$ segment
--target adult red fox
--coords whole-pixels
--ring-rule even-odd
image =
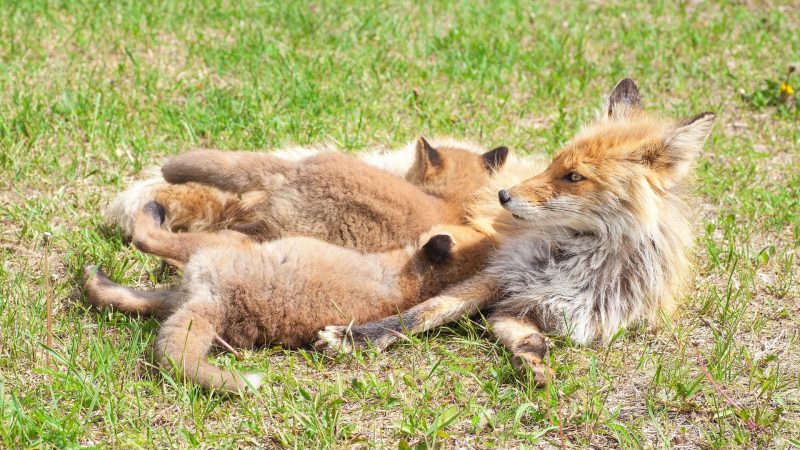
[[[166,367],[208,388],[227,391],[242,391],[249,385],[257,389],[261,377],[253,374],[243,375],[219,368],[207,362],[207,354],[217,336],[234,346],[247,348],[275,342],[292,348],[313,342],[317,332],[327,324],[365,323],[406,309],[423,299],[435,295],[451,283],[469,277],[481,269],[494,245],[490,239],[466,226],[437,226],[418,239],[419,244],[383,253],[363,253],[306,237],[293,237],[260,243],[236,231],[172,233],[162,228],[165,210],[155,203],[148,203],[138,216],[133,241],[140,249],[185,265],[182,285],[174,290],[138,291],[115,284],[94,266],[85,270],[85,287],[88,300],[96,307],[109,307],[131,314],[155,315],[165,319],[156,342],[157,359]]]
[[[656,324],[660,310],[669,315],[682,292],[691,269],[690,256],[693,235],[684,201],[688,193],[686,185],[694,162],[712,128],[715,114],[705,112],[677,122],[661,120],[642,110],[639,89],[631,79],[624,79],[612,90],[605,112],[556,154],[547,170],[497,194],[504,213],[491,211],[490,219],[503,222],[493,229],[507,238],[481,273],[402,313],[373,323],[350,326],[330,326],[320,334],[319,347],[348,350],[369,343],[380,350],[396,340],[400,332],[418,333],[485,308],[497,339],[512,353],[514,366],[520,371],[532,369],[537,381],[544,382],[548,371],[543,363],[547,350],[545,335],[569,336],[580,345],[610,338],[622,327],[638,324]]]
[[[440,223],[460,224],[466,221],[466,206],[473,196],[504,164],[508,155],[506,146],[476,153],[473,146],[445,141],[436,147],[419,137],[415,147],[413,164],[406,166],[405,179],[376,168],[356,157],[335,151],[294,152],[301,157],[294,160],[284,156],[252,152],[190,151],[169,159],[162,168],[164,181],[156,179],[138,184],[119,195],[112,205],[112,216],[128,232],[132,232],[131,210],[152,200],[162,204],[167,210],[167,228],[202,231],[230,228],[264,240],[293,235],[309,236],[347,247],[368,251],[395,249],[418,238],[421,233]],[[372,157],[374,164],[389,161]]]

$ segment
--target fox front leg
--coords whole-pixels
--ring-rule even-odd
[[[526,318],[513,317],[501,314],[494,314],[489,316],[488,320],[498,341],[506,347],[512,355],[512,364],[517,373],[521,376],[525,376],[530,372],[533,376],[535,381],[538,385],[543,386],[554,377],[555,373],[546,363],[548,351],[547,339],[536,324]]]
[[[479,274],[448,289],[444,293],[423,302],[398,315],[363,324],[350,326],[329,326],[319,332],[315,348],[330,352],[340,352],[350,353],[356,348],[372,347],[381,351],[407,334],[417,334],[475,313],[482,307],[495,299],[496,295],[493,280],[483,275]]]
[[[316,349],[332,353],[352,353],[356,348],[363,349],[372,348],[381,351],[403,336],[404,328],[402,324],[405,320],[414,321],[407,313],[364,324],[348,326],[328,326],[317,334],[319,339],[314,345]]]

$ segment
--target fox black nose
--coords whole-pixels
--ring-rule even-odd
[[[510,196],[506,190],[500,190],[498,193],[498,197],[501,204],[505,204],[511,200]]]

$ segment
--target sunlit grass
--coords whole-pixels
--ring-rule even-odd
[[[617,447],[800,447],[800,258],[797,253],[800,236],[800,126],[795,106],[782,98],[779,83],[800,84],[800,76],[784,79],[800,48],[800,10],[790,2],[719,4],[657,2],[645,7],[633,2],[520,4],[515,1],[384,5],[356,2],[24,2],[0,2],[0,420],[0,446],[255,447],[516,447],[520,446]],[[173,379],[153,366],[152,346],[158,322],[87,309],[77,288],[84,265],[101,264],[112,278],[124,283],[153,286],[159,262],[126,246],[118,232],[105,224],[101,211],[116,192],[164,156],[197,146],[231,149],[264,149],[331,141],[348,150],[401,144],[419,135],[454,135],[527,153],[551,153],[599,109],[604,93],[623,76],[634,76],[644,93],[646,107],[677,117],[712,109],[720,118],[697,169],[697,277],[679,315],[658,332],[624,331],[610,345],[585,348],[554,340],[550,359],[558,375],[546,390],[516,377],[504,350],[494,343],[481,317],[415,337],[380,354],[368,352],[330,362],[309,351],[286,351],[276,348],[248,351],[241,363],[221,353],[216,362],[266,372],[266,383],[258,394],[244,399],[222,397]],[[47,349],[42,235],[52,231],[53,347]]]

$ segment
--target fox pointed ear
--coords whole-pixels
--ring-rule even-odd
[[[500,146],[491,150],[487,152],[482,155],[484,166],[487,170],[491,172],[496,170],[503,166],[507,158],[509,152],[508,148],[504,146]]]
[[[687,175],[710,133],[716,117],[715,113],[705,112],[679,122],[665,131],[662,148],[645,150],[642,155],[642,162],[655,170],[664,174],[672,181],[676,181]]]
[[[624,78],[614,87],[609,97],[607,114],[609,118],[621,118],[625,117],[631,113],[642,109],[641,102],[641,97],[637,84],[630,78]]]
[[[682,154],[684,158],[689,158],[694,159],[701,151],[710,133],[716,118],[716,114],[712,112],[703,112],[703,113],[693,116],[682,121],[677,124],[667,132],[664,142],[668,150],[677,154]]]
[[[451,236],[446,234],[439,234],[432,237],[423,245],[422,249],[426,259],[434,263],[438,263],[443,262],[446,258],[450,256],[454,242]]]
[[[416,153],[417,163],[421,172],[424,173],[433,168],[440,168],[443,164],[443,160],[441,155],[435,148],[434,149],[424,137],[419,137],[416,144]]]

